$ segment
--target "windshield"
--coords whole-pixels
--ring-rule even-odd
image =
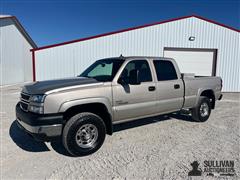
[[[119,69],[123,63],[124,61],[120,59],[102,59],[104,60],[99,60],[94,63],[83,72],[79,77],[84,77],[93,78],[97,80],[98,81],[106,82],[108,81],[112,81]]]

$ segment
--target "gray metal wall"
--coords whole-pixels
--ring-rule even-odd
[[[0,19],[0,60],[1,74],[0,72],[1,78],[0,85],[5,85],[19,83],[23,82],[32,81],[32,59],[30,50],[32,47],[19,31],[16,27],[11,19],[10,18],[8,19]]]
[[[216,75],[222,77],[224,84],[223,91],[240,92],[240,84],[239,80],[240,72],[239,33],[237,32],[209,22],[193,17],[184,19],[134,30],[80,42],[59,46],[41,50],[35,51],[36,67],[36,80],[43,80],[75,76],[79,74],[88,66],[93,62],[98,59],[107,57],[118,56],[122,54],[125,56],[135,55],[152,56],[163,56],[164,47],[197,48],[201,48],[218,49],[217,60],[217,66]],[[194,41],[189,41],[190,36],[196,37]]]

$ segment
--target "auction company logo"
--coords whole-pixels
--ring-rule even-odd
[[[200,165],[198,161],[195,161],[190,164],[192,166],[192,170],[190,170],[189,174],[188,172],[188,176],[201,176],[204,174],[207,176],[234,176],[235,174],[234,165],[234,161],[232,160],[221,160],[217,161],[209,160],[205,160],[203,163],[203,170],[202,170]]]

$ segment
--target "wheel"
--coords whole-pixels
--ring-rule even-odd
[[[92,113],[84,112],[85,113],[80,113],[70,118],[67,122],[63,130],[63,134],[62,138],[63,144],[66,149],[71,155],[76,156],[83,156],[91,154],[97,151],[102,145],[105,139],[106,133],[106,128],[104,123],[102,119],[98,116]]]
[[[195,108],[191,109],[192,119],[199,122],[203,122],[207,121],[207,120],[209,117],[211,113],[211,104],[209,98],[202,96],[200,96],[198,104]]]

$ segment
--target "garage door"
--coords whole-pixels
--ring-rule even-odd
[[[202,76],[210,76],[215,75],[215,63],[214,61],[216,50],[196,49],[183,49],[169,48],[165,48],[164,51],[164,57],[167,57],[174,58],[178,64],[181,73],[194,73],[195,75]]]

